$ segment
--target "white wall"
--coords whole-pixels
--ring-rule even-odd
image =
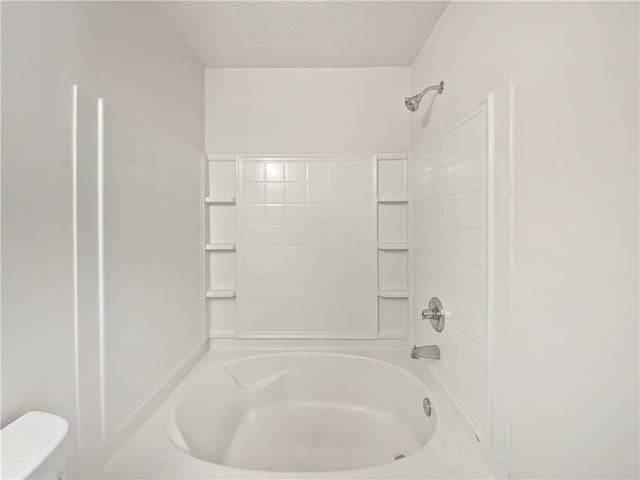
[[[409,115],[402,101],[402,95],[409,94],[409,68],[278,68],[274,69],[207,69],[205,78],[206,102],[206,148],[209,153],[335,153],[406,152],[409,145]]]
[[[513,155],[513,291],[511,319],[512,463],[506,467],[516,477],[638,477],[638,93],[638,5],[634,3],[450,3],[412,67],[412,91],[444,79],[446,92],[411,118],[412,144],[436,135],[512,76],[514,80]]]
[[[105,97],[106,122],[127,117],[135,128],[122,133],[111,147],[126,147],[119,159],[106,153],[105,201],[107,218],[114,222],[106,225],[106,341],[107,411],[117,412],[113,425],[118,426],[145,401],[144,395],[160,387],[166,376],[204,342],[201,306],[200,273],[199,180],[203,133],[203,69],[150,6],[140,4],[19,2],[3,5],[2,28],[2,411],[3,426],[27,410],[39,409],[61,414],[71,422],[74,439],[78,429],[74,375],[73,264],[71,129],[73,83],[91,94],[82,98]],[[124,286],[140,303],[129,305],[113,291]],[[190,152],[169,158],[151,149],[181,145],[163,152]],[[133,276],[125,277],[124,259],[136,268]],[[80,392],[80,399],[95,398],[95,392]],[[133,135],[134,144],[126,146],[125,133]],[[109,341],[111,333],[123,343]],[[125,326],[124,335],[113,330]],[[130,283],[116,283],[128,277]],[[136,390],[122,390],[132,384]]]

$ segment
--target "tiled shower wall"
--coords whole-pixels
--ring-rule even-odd
[[[361,155],[244,156],[210,155],[205,163],[205,192],[206,306],[210,338],[325,339],[407,339],[409,311],[407,154],[387,154]]]
[[[240,198],[241,216],[239,229],[241,249],[238,267],[240,286],[238,325],[240,336],[345,338],[375,337],[377,333],[377,318],[375,310],[375,206],[374,157],[367,156],[339,158],[244,158],[240,164],[241,192]]]
[[[442,358],[433,364],[434,371],[477,429],[479,436],[485,431],[487,396],[487,224],[487,147],[486,108],[482,106],[434,140],[427,140],[417,145],[412,153],[412,213],[414,265],[414,318],[419,319],[421,310],[427,307],[430,297],[440,297],[447,312],[445,330],[440,333],[436,332],[427,321],[415,320],[413,332],[414,343],[438,344],[441,348]]]

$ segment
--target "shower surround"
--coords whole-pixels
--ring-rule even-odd
[[[151,476],[163,474],[178,478],[232,477],[237,478],[400,478],[453,476],[490,478],[488,447],[496,438],[488,396],[487,346],[489,195],[493,141],[488,133],[505,126],[504,105],[497,105],[493,94],[476,108],[414,149],[412,154],[328,155],[209,155],[204,163],[203,188],[206,301],[212,350],[106,470],[104,476]],[[428,321],[418,325],[409,321],[409,311],[418,317],[431,295],[439,295],[445,304],[445,328],[441,334],[430,329]],[[441,360],[413,360],[406,345],[409,338],[441,346]],[[163,461],[153,467],[150,459],[161,455]],[[289,350],[275,354],[272,348]]]
[[[348,477],[412,477],[426,458],[441,458],[422,474],[438,477],[448,467],[475,477],[490,475],[486,465],[494,459],[485,450],[495,441],[492,404],[487,401],[489,379],[487,345],[489,198],[490,131],[508,126],[508,117],[497,115],[494,95],[415,147],[412,153],[324,153],[315,148],[301,153],[261,154],[260,134],[249,134],[244,154],[210,153],[203,162],[203,298],[212,352],[105,471],[105,475],[155,475],[145,459],[161,450],[169,463],[162,467],[176,477],[221,475],[242,477],[297,476],[343,477],[348,467]],[[362,404],[347,394],[351,390],[365,393],[367,378],[384,379],[392,364],[414,373],[426,388],[423,394],[411,394],[399,385],[389,390],[388,406]],[[350,463],[320,444],[347,444],[354,439],[340,429],[344,426],[356,437],[372,427],[380,441]],[[442,334],[431,330],[428,322],[414,322],[433,295],[444,302],[446,321]],[[412,360],[408,341],[438,345],[443,352],[440,360]],[[214,389],[221,406],[210,411],[230,420],[210,420],[221,427],[215,436],[201,425],[206,414],[199,402],[211,405]],[[207,108],[210,120],[207,137],[212,146],[225,143],[219,110]],[[235,109],[228,123],[246,124],[247,132],[260,128],[252,116],[253,100],[245,99],[247,108]],[[246,78],[246,72],[208,71],[210,86]],[[208,89],[208,105],[226,104],[244,86],[241,80],[223,100],[219,90]],[[277,439],[269,456],[251,448],[253,437]],[[426,420],[431,433],[412,447],[406,441]],[[418,412],[408,424],[395,412],[405,400],[410,403],[401,409]],[[401,119],[410,114],[394,95],[394,118]],[[374,79],[405,76],[407,71],[379,70]],[[276,138],[291,119],[286,117],[269,126]],[[304,446],[307,440],[310,447],[291,460],[282,452]],[[343,354],[346,350],[379,362],[363,363]],[[323,73],[341,81],[361,72]],[[161,429],[169,433],[149,450],[149,442]],[[304,421],[305,415],[324,419],[322,428]],[[340,138],[327,123],[319,136]],[[260,71],[255,73],[269,81],[282,73]],[[224,430],[247,438],[245,443],[225,437]],[[274,357],[267,355],[275,348],[296,352]],[[279,148],[285,152],[300,139],[293,137]],[[280,100],[259,100],[267,111]],[[314,379],[315,387],[301,385],[296,378]],[[462,448],[456,451],[444,446],[450,440]],[[290,421],[295,432],[276,427]],[[299,72],[307,85],[318,80]],[[425,402],[436,415],[427,420]],[[257,376],[256,368],[277,365]],[[319,353],[305,356],[302,351],[310,348]],[[288,435],[297,435],[298,441],[288,444]],[[382,144],[370,136],[369,146]],[[377,101],[386,103],[384,91]],[[434,370],[420,368],[428,362]],[[375,118],[368,123],[375,132]],[[385,398],[379,391],[372,398]],[[262,89],[249,94],[259,97]]]
[[[487,398],[487,348],[488,326],[487,322],[489,265],[488,258],[488,223],[489,219],[488,188],[489,163],[487,129],[487,103],[483,104],[433,138],[427,138],[416,146],[412,154],[413,228],[412,242],[414,277],[415,309],[412,313],[417,318],[431,296],[437,293],[446,310],[446,326],[442,333],[435,332],[427,321],[417,324],[415,334],[419,341],[438,344],[442,352],[442,361],[435,363],[432,367],[436,375],[450,391],[473,425],[478,436],[486,438]]]
[[[210,155],[205,163],[206,181],[205,205],[207,268],[207,309],[211,338],[280,339],[370,339],[384,338],[406,339],[408,335],[408,201],[406,183],[406,154],[380,154],[374,155],[230,156]]]

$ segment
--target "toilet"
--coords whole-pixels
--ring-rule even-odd
[[[69,424],[65,419],[57,415],[38,411],[31,411],[20,417],[0,430],[0,479],[59,479],[64,478],[64,471],[68,450],[68,436]]]

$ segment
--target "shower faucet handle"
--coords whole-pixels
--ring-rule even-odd
[[[430,320],[432,326],[437,332],[441,332],[444,328],[445,324],[445,313],[441,301],[436,297],[432,297],[429,302],[429,308],[423,310],[421,315],[423,320]]]

